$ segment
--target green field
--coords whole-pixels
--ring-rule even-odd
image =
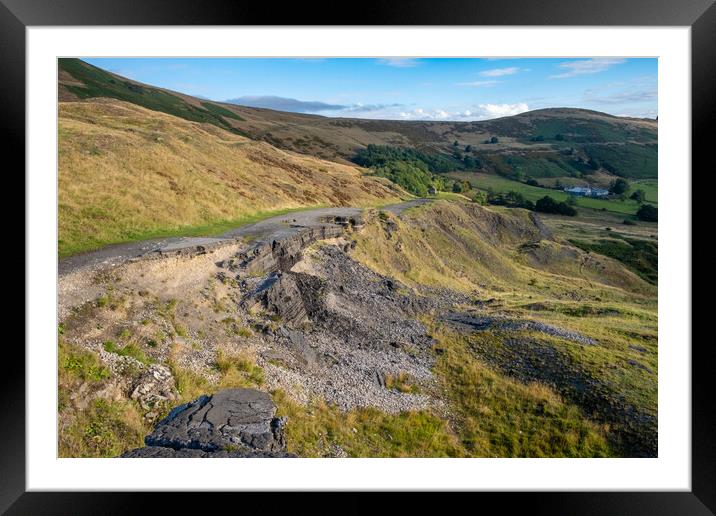
[[[658,180],[654,179],[646,179],[632,182],[628,194],[631,194],[634,190],[640,189],[644,191],[646,195],[646,201],[657,206],[658,202]]]
[[[483,190],[491,189],[497,193],[513,191],[520,193],[530,200],[535,201],[547,195],[558,201],[566,201],[570,196],[566,192],[545,188],[532,186],[499,176],[490,174],[466,172],[454,172],[447,175],[456,179],[471,181],[473,187]],[[609,200],[579,197],[577,201],[577,208],[582,207],[597,210],[602,210],[623,215],[634,215],[640,206],[636,201],[630,200],[621,201],[617,200]],[[657,198],[657,192],[656,179],[638,183],[640,188],[644,189],[647,194],[647,198],[651,203],[651,198]]]

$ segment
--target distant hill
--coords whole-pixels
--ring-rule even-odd
[[[209,123],[255,140],[261,140],[280,148],[344,163],[354,160],[357,151],[371,144],[385,146],[409,147],[444,156],[453,161],[456,169],[478,170],[505,175],[541,178],[576,177],[603,183],[613,176],[640,179],[657,178],[657,120],[618,117],[594,111],[568,108],[543,109],[493,120],[469,122],[403,121],[332,118],[264,109],[210,101],[139,83],[105,71],[77,59],[59,59],[59,100],[77,100],[98,97],[114,98],[193,121]],[[497,143],[488,143],[495,136]]]

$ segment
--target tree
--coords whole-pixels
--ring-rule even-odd
[[[555,140],[560,141],[564,141],[564,136],[561,134],[556,134],[555,136]]]
[[[494,136],[490,138],[490,142],[491,144],[495,144],[499,142],[499,139],[496,137]]]
[[[619,178],[611,182],[609,189],[610,193],[619,195],[625,193],[629,188],[629,184],[624,178]]]
[[[565,215],[569,216],[573,216],[577,214],[577,211],[571,206],[564,202],[558,202],[548,196],[544,196],[535,203],[535,210],[539,212]]]
[[[657,222],[658,220],[658,209],[652,205],[648,204],[642,204],[636,214],[637,218],[644,221]]]
[[[459,145],[459,143],[456,139],[453,144],[454,147],[458,147]]]
[[[468,153],[472,152],[472,146],[470,145],[466,145],[465,150],[466,153]]]
[[[488,202],[488,195],[485,191],[477,190],[473,196],[473,202],[477,203],[481,205],[486,205]]]
[[[457,181],[453,183],[452,189],[453,193],[462,193],[463,191],[463,185],[459,182]]]
[[[637,201],[640,204],[644,203],[646,194],[645,195],[645,191],[641,189],[637,189],[631,194],[630,199]]]
[[[548,196],[544,196],[544,197],[538,200],[535,205],[537,211],[548,213],[556,213],[557,207],[557,202],[552,198]]]

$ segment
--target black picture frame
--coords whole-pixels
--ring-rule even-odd
[[[4,163],[14,162],[16,174],[25,167],[25,31],[28,26],[101,25],[345,25],[348,18],[352,25],[391,25],[620,26],[690,26],[692,41],[692,146],[693,168],[711,164],[709,144],[713,137],[713,122],[716,105],[716,7],[713,0],[672,1],[668,0],[545,0],[526,2],[508,0],[392,1],[363,0],[349,16],[330,3],[307,6],[303,3],[274,4],[225,0],[197,2],[183,0],[0,0],[0,59],[2,63],[0,86],[0,124],[5,152]],[[499,503],[502,511],[518,507],[536,514],[713,514],[716,509],[716,444],[712,374],[713,338],[698,339],[692,335],[692,492],[487,493],[478,495],[482,500]],[[111,514],[128,512],[146,502],[134,493],[54,493],[25,492],[25,359],[23,350],[16,345],[15,356],[6,355],[4,362],[12,360],[13,367],[6,367],[0,376],[3,388],[0,403],[2,418],[0,446],[0,510],[8,510],[8,514],[77,514],[92,513]],[[162,504],[186,503],[184,495],[160,495]],[[692,203],[697,206],[705,192],[692,189]],[[347,503],[354,510],[366,509],[366,502]],[[272,498],[273,505],[282,499]]]

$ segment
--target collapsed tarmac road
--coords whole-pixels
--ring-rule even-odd
[[[343,207],[333,207],[302,211],[268,218],[261,221],[236,228],[216,237],[172,237],[110,245],[100,249],[63,258],[58,261],[58,275],[63,276],[87,267],[118,265],[127,261],[156,253],[172,253],[187,249],[218,246],[241,239],[280,241],[295,234],[304,228],[318,228],[322,226],[338,224],[342,221],[352,220],[358,223],[363,212],[363,208]],[[383,207],[383,209],[397,215],[410,208],[432,202],[432,199],[419,198]]]

